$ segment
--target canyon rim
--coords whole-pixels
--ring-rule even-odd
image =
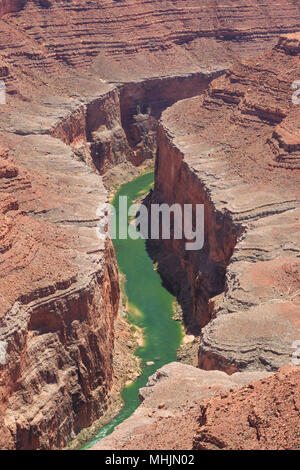
[[[137,378],[141,367],[154,368],[146,386],[139,390],[140,406],[110,434],[91,446],[92,450],[239,450],[300,449],[300,221],[300,2],[296,0],[155,0],[151,1],[123,0],[0,0],[0,338],[0,450],[64,450],[84,429],[94,427],[113,408],[124,385]],[[154,168],[154,186],[143,202],[150,211],[153,204],[204,206],[204,245],[200,250],[188,251],[185,239],[149,239],[145,247],[164,286],[175,297],[184,334],[177,360],[155,369],[156,358],[141,365],[133,353],[147,333],[127,323],[126,281],[120,275],[117,248],[109,237],[98,238],[99,206],[105,206],[123,184]]]

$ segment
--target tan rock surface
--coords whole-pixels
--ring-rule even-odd
[[[164,112],[159,132],[158,155],[154,200],[169,203],[205,203],[205,244],[202,250],[183,254],[185,241],[163,241],[164,253],[158,255],[160,270],[174,288],[183,306],[185,318],[190,328],[204,326],[200,335],[199,367],[207,369],[221,369],[230,372],[243,368],[275,370],[282,365],[291,363],[292,343],[299,338],[300,267],[299,262],[300,233],[299,229],[300,199],[300,174],[298,166],[298,148],[296,144],[299,124],[299,106],[292,103],[292,84],[300,75],[299,55],[281,46],[287,38],[282,38],[276,48],[261,57],[247,60],[237,64],[225,75],[212,82],[207,95],[179,102]],[[290,128],[289,149],[278,143],[277,135],[284,126]],[[215,305],[207,303],[208,299],[224,292],[223,299]],[[164,176],[167,170],[170,176],[167,182]]]
[[[171,449],[191,449],[194,435],[199,426],[197,421],[199,409],[198,403],[206,398],[216,395],[222,391],[239,388],[243,385],[269,375],[265,372],[250,372],[236,373],[231,376],[219,371],[204,371],[191,366],[178,363],[170,363],[160,369],[150,378],[146,387],[140,390],[140,398],[142,403],[132,416],[118,426],[112,434],[103,439],[91,449],[94,450],[106,450],[110,449],[125,450],[144,449],[148,450]]]
[[[243,388],[213,399],[208,399],[200,405],[199,422],[200,426],[194,439],[193,449],[214,450],[218,449],[229,450],[300,450],[300,429],[299,425],[300,409],[300,372],[299,368],[285,367],[275,374],[258,382],[253,383]]]
[[[142,125],[135,119],[137,103],[144,115],[149,103],[155,120],[165,108],[180,99],[197,95],[237,57],[259,52],[269,47],[281,32],[295,33],[299,26],[300,10],[292,1],[280,0],[280,9],[270,0],[263,3],[253,0],[245,7],[242,2],[197,0],[184,1],[116,2],[112,0],[86,2],[46,0],[35,2],[23,0],[4,0],[0,6],[0,78],[5,81],[7,105],[0,105],[0,217],[1,221],[0,304],[0,448],[61,448],[71,436],[100,416],[107,405],[107,397],[112,385],[113,322],[118,302],[117,270],[111,243],[101,244],[96,236],[96,207],[108,198],[99,175],[129,161],[139,163],[155,153],[156,143],[148,139],[147,129],[153,130],[151,119]],[[296,168],[298,143],[293,120],[289,114],[270,137],[274,150],[273,166]],[[281,51],[295,52],[298,47],[294,37],[282,41]],[[268,113],[277,120],[283,116],[276,107]],[[295,204],[282,195],[284,207]],[[293,252],[297,240],[292,240],[287,253]],[[232,242],[226,253],[227,259],[231,254]],[[290,161],[287,149],[294,152]]]

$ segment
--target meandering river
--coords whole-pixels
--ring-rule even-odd
[[[115,239],[114,243],[119,269],[126,277],[125,289],[129,305],[129,321],[143,329],[144,337],[143,346],[136,351],[136,355],[142,359],[142,373],[135,382],[124,388],[122,395],[124,406],[117,416],[109,423],[100,429],[95,438],[88,442],[82,449],[87,449],[112,432],[114,428],[130,416],[139,405],[138,390],[146,385],[148,377],[165,364],[176,360],[176,351],[180,344],[182,337],[181,325],[172,319],[174,298],[162,285],[160,276],[154,269],[153,263],[146,251],[144,239],[133,240],[129,239]],[[149,172],[128,183],[122,185],[113,200],[118,220],[119,210],[118,202],[120,196],[128,196],[128,207],[139,198],[149,192],[153,184],[154,177],[153,172]],[[146,362],[155,362],[147,367]]]

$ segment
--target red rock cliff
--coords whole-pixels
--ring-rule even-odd
[[[113,325],[118,306],[119,292],[117,267],[111,242],[100,242],[96,234],[96,209],[100,203],[106,201],[106,193],[99,178],[82,163],[74,160],[71,149],[56,138],[36,135],[14,140],[15,156],[4,154],[0,179],[2,224],[1,247],[1,299],[0,327],[1,349],[0,380],[1,413],[0,448],[43,449],[61,448],[72,435],[90,424],[103,413],[106,406],[106,399],[112,383],[112,356],[114,336]]]
[[[291,361],[292,345],[299,336],[299,241],[299,221],[300,185],[298,131],[299,123],[299,104],[293,104],[293,83],[300,75],[300,64],[298,50],[299,34],[282,38],[272,51],[260,57],[238,63],[225,75],[213,81],[206,95],[179,102],[164,112],[159,132],[158,153],[154,201],[173,203],[203,203],[205,207],[205,247],[197,252],[186,252],[182,241],[162,242],[164,250],[157,255],[162,273],[173,286],[183,306],[187,322],[194,326],[208,325],[202,329],[199,356],[199,367],[207,369],[217,368],[231,372],[240,368],[250,368],[274,370]],[[209,303],[204,302],[218,294],[223,294]]]
[[[0,78],[5,80],[7,105],[0,105],[1,169],[0,173],[1,241],[0,359],[0,446],[8,448],[61,448],[72,435],[101,415],[105,407],[112,375],[113,323],[118,303],[117,269],[111,243],[101,244],[96,236],[96,207],[107,199],[99,174],[128,158],[138,164],[144,157],[143,148],[150,157],[155,151],[155,142],[145,139],[153,121],[147,119],[144,108],[151,106],[155,120],[163,109],[177,100],[200,94],[214,76],[236,57],[259,52],[273,43],[280,32],[296,32],[300,19],[299,7],[287,0],[243,3],[230,1],[214,2],[206,0],[137,2],[93,1],[86,2],[42,0],[36,1],[1,1],[0,6]],[[231,213],[218,221],[218,209],[213,200],[210,205],[210,224],[226,222],[227,229],[212,231],[212,276],[201,291],[206,299],[223,288],[219,280],[223,276],[241,224],[231,224]],[[294,121],[288,117],[270,138],[274,166],[291,166],[290,151],[297,148],[293,132]],[[188,171],[181,173],[193,193],[205,194],[197,178]],[[193,262],[187,259],[192,298],[198,299],[198,285],[193,285]],[[282,195],[283,207],[293,209],[294,202]],[[285,271],[289,279],[296,276],[294,265],[289,265]],[[290,47],[285,42],[277,51],[283,58]],[[281,119],[273,105],[267,115]],[[194,319],[199,319],[197,302],[193,304]],[[294,252],[293,239],[284,254]],[[136,104],[141,105],[141,113],[136,113]],[[258,114],[259,105],[250,108]],[[174,163],[178,152],[174,149]]]

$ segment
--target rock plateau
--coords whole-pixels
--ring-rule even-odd
[[[163,112],[158,131],[158,149],[155,174],[155,187],[150,199],[156,203],[205,204],[205,241],[202,251],[185,251],[185,240],[161,240],[150,243],[150,250],[166,283],[177,296],[181,304],[185,321],[191,330],[199,334],[198,370],[186,365],[171,365],[158,371],[141,393],[142,404],[138,410],[109,436],[97,444],[94,448],[144,449],[300,449],[299,417],[299,369],[291,366],[299,334],[300,271],[299,256],[300,173],[299,158],[299,104],[295,104],[293,84],[300,75],[299,45],[300,34],[282,36],[275,47],[261,56],[237,62],[222,76],[212,81],[206,93],[177,103]],[[253,381],[246,375],[278,371],[277,373],[236,390],[232,380],[245,376],[245,384]],[[181,381],[173,376],[177,368]],[[220,370],[230,375],[222,376]]]
[[[114,322],[118,312],[119,296],[118,271],[112,244],[97,237],[98,208],[109,200],[103,180],[119,168],[138,164],[158,153],[154,198],[174,201],[188,194],[191,202],[206,201],[209,240],[202,254],[183,259],[182,246],[168,246],[159,266],[163,275],[177,258],[178,268],[171,282],[183,306],[186,321],[194,327],[202,327],[198,366],[235,372],[231,379],[223,372],[194,371],[178,366],[184,375],[212,377],[224,388],[235,387],[236,370],[246,369],[274,370],[289,360],[291,342],[298,336],[299,240],[299,111],[291,102],[291,81],[299,79],[299,49],[300,9],[298,2],[285,0],[215,1],[205,0],[101,1],[51,0],[1,0],[0,5],[0,77],[6,87],[6,104],[0,104],[0,435],[1,449],[60,449],[83,428],[98,419],[106,410],[113,385]],[[174,104],[164,113],[156,141],[157,122],[164,110]],[[194,446],[202,446],[201,433],[195,437]],[[162,180],[162,173],[167,166],[171,178]],[[275,48],[259,58],[245,59],[271,49]],[[201,389],[196,399],[211,396]],[[183,290],[183,276],[187,279],[188,293]],[[208,420],[213,420],[214,409],[210,407]],[[290,33],[278,42],[279,35]],[[233,61],[246,59],[231,67]]]

